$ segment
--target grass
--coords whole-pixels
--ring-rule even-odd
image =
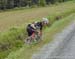
[[[29,45],[24,45],[21,49],[16,51],[17,52],[11,52],[7,58],[4,59],[31,59],[31,55],[32,57],[33,53],[38,52],[41,47],[50,42],[53,40],[53,36],[57,33],[60,32],[64,27],[65,29],[65,25],[66,27],[71,21],[75,19],[74,15],[75,17],[75,14],[73,14],[61,20],[55,22],[50,28],[46,28],[44,32],[44,40],[39,43],[34,45],[35,44],[28,46]]]
[[[1,48],[0,48],[0,59],[3,59],[8,56],[8,55],[12,51],[18,50],[20,48],[23,46],[24,42],[23,42],[23,38],[26,38],[27,36],[26,36],[25,28],[27,24],[32,22],[36,20],[40,20],[40,18],[45,16],[46,17],[47,16],[50,20],[51,23],[54,23],[56,20],[55,19],[55,17],[60,15],[60,16],[63,16],[63,19],[65,16],[67,16],[75,12],[74,5],[75,5],[75,3],[74,2],[66,2],[66,3],[63,3],[56,6],[54,5],[50,7],[43,7],[43,8],[34,8],[27,11],[27,10],[9,11],[9,12],[2,12],[2,13],[0,13],[1,16],[0,16],[0,31],[2,29],[6,30],[7,29],[7,27],[12,27],[12,28],[9,29],[8,31],[0,32],[0,46]],[[34,51],[36,50],[36,48],[43,46],[46,43],[49,42],[49,40],[46,41],[46,40],[45,40],[41,42],[39,44],[37,44],[34,46],[34,45],[32,45],[29,47],[25,45],[25,47],[23,47],[24,49],[20,51],[22,51],[25,50],[26,54],[23,55],[23,56],[25,55],[25,57],[23,58],[28,59],[27,56],[31,56],[33,52]],[[56,29],[59,29],[55,25],[52,25],[52,27],[50,29],[49,28],[45,29],[45,33],[47,34],[45,36],[47,36],[47,35],[54,35],[57,30]],[[63,22],[63,21],[60,21],[59,23],[57,21],[58,25],[59,25],[59,23],[63,25],[60,26],[62,30],[62,27],[61,26],[65,26],[66,23],[68,22],[66,20],[64,20],[65,22],[64,22],[65,24],[64,25],[61,22]],[[56,31],[54,31],[54,34],[51,33],[51,32],[53,32],[52,30],[54,29]],[[23,24],[23,26],[21,27],[21,26],[18,27],[17,25],[22,25]],[[50,31],[51,34],[48,34],[49,32],[46,31]],[[17,57],[15,54],[13,56],[15,55],[15,58]],[[13,26],[15,25],[16,27],[12,27]],[[13,59],[14,57],[11,56]],[[47,39],[47,37],[44,38]],[[19,54],[20,52],[19,53],[17,52],[16,55],[17,53]],[[29,52],[32,52],[29,54]],[[63,8],[64,10],[62,10]],[[34,12],[36,13],[34,14]],[[70,21],[72,21],[69,19]],[[27,52],[28,52],[28,55]],[[61,7],[63,7],[61,8]],[[35,10],[33,11],[33,10]],[[26,19],[28,19],[26,20]],[[26,23],[24,24],[24,23]],[[55,29],[55,28],[57,28]],[[30,50],[30,49],[32,49]],[[21,53],[23,53],[21,52]],[[43,10],[43,11],[42,11]],[[73,17],[74,17],[74,16]],[[72,18],[72,17],[71,17]],[[23,19],[23,20],[22,20]],[[31,19],[31,20],[30,20]],[[66,22],[66,23],[65,23]],[[58,26],[59,27],[59,26]],[[52,29],[51,29],[52,28]],[[40,46],[39,46],[40,45]],[[34,50],[35,49],[35,50]],[[29,52],[28,52],[29,51]],[[19,55],[20,56],[20,55]],[[22,56],[21,56],[22,57]],[[25,57],[26,57],[26,58]]]
[[[12,11],[2,12],[0,14],[0,31],[8,30],[10,27],[17,26],[22,26],[20,25],[25,24],[26,26],[26,24],[31,22],[42,18],[43,17],[45,17],[49,15],[49,16],[54,15],[56,15],[64,13],[68,11],[75,10],[75,3],[73,2],[64,2],[66,3],[57,4],[59,5],[54,5],[47,7],[34,8],[30,9],[16,10]]]

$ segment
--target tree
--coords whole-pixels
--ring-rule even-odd
[[[8,0],[0,0],[0,9],[4,9],[3,10],[7,9],[7,4]]]
[[[7,9],[14,8],[14,0],[7,0]]]
[[[34,5],[38,5],[36,6],[40,5],[38,6],[44,6],[50,4],[50,3],[53,4],[57,2],[60,2],[58,3],[68,1],[73,1],[71,0],[0,0],[0,9],[3,10],[12,8],[19,7],[26,7],[28,5],[30,7]]]
[[[45,6],[46,4],[46,0],[39,0],[39,5],[41,6]]]

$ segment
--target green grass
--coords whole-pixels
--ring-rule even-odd
[[[13,51],[17,50],[23,46],[24,42],[23,43],[23,38],[26,38],[27,36],[27,32],[26,34],[25,28],[27,24],[37,20],[39,21],[41,17],[47,16],[50,21],[52,24],[56,21],[55,18],[55,17],[60,15],[61,16],[64,18],[65,17],[75,12],[75,8],[73,7],[75,7],[75,3],[73,2],[65,2],[67,3],[63,3],[56,6],[54,5],[50,7],[38,8],[34,9],[36,8],[31,9],[27,11],[28,10],[24,10],[12,11],[8,12],[0,13],[1,16],[0,17],[1,26],[0,26],[2,29],[6,29],[7,27],[11,27],[13,28],[8,29],[10,30],[8,30],[3,32],[0,32],[0,46],[2,46],[2,48],[0,48],[0,59],[3,59],[8,56],[9,53]],[[32,55],[33,51],[37,50],[35,49],[42,46],[46,43],[50,41],[48,39],[47,41],[45,40],[41,42],[40,43],[35,45],[36,46],[32,45],[33,46],[29,47],[25,45],[24,50],[26,51],[27,50],[26,54],[23,55],[25,55],[24,59],[26,57],[28,59],[27,56]],[[50,28],[45,29],[45,31],[46,35],[44,36],[51,35],[49,36],[56,34],[54,33],[58,30],[55,29],[59,29],[57,28],[60,26],[56,27],[55,25],[51,25],[53,26],[49,29]],[[68,22],[65,20],[64,19],[65,23],[64,21],[65,24],[64,25],[61,23],[61,21],[55,23],[59,23],[58,24],[58,26],[60,22],[60,24],[62,24],[60,27],[61,27],[62,30],[62,27],[61,26],[65,26],[66,23]],[[29,53],[28,51],[32,52],[31,53],[32,54],[27,54],[27,51]],[[20,25],[22,24],[23,22],[23,26],[22,26],[17,26],[19,24]],[[18,24],[16,25],[15,25],[17,27],[13,27],[11,26],[15,26],[14,25],[15,24]],[[46,31],[50,31],[51,34],[47,34],[50,33]],[[51,31],[54,29],[55,31]],[[28,17],[25,16],[28,15]],[[47,39],[47,37],[44,38]],[[31,50],[28,49],[30,48]],[[34,13],[35,11],[35,15]],[[24,20],[21,20],[22,19]]]
[[[44,32],[44,40],[39,43],[34,45],[35,44],[29,45],[31,46],[25,45],[20,49],[15,52],[11,52],[7,58],[4,59],[31,59],[31,57],[33,54],[34,53],[38,52],[40,48],[46,44],[50,43],[53,39],[53,37],[56,33],[61,32],[62,29],[66,27],[64,26],[67,26],[71,21],[75,19],[74,15],[75,17],[75,14],[73,14],[65,18],[55,22],[50,28],[46,28]]]
[[[67,2],[56,5],[53,5],[46,7],[35,8],[29,9],[17,10],[11,11],[1,12],[0,15],[0,31],[4,31],[9,29],[11,27],[16,26],[27,25],[25,24],[30,23],[37,20],[42,18],[43,17],[49,16],[48,15],[52,17],[52,15],[57,15],[70,11],[75,10],[75,2],[70,1],[72,2]]]

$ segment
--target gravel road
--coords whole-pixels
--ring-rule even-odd
[[[65,28],[61,33],[57,33],[54,37],[54,40],[50,43],[42,47],[38,53],[33,55],[32,58],[33,59],[75,59],[75,21],[73,21],[70,25]]]

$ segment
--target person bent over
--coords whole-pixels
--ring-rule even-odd
[[[39,29],[39,33],[42,37],[42,34],[43,24],[40,20],[40,22],[36,22],[35,25],[36,29]]]
[[[28,37],[32,37],[33,40],[34,37],[36,28],[35,28],[34,24],[28,24],[27,29]]]

